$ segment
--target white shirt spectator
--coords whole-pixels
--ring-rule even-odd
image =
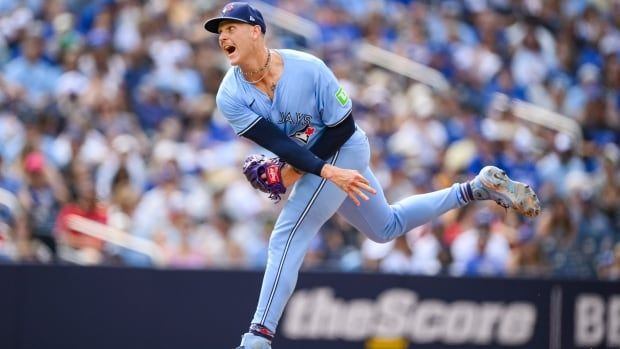
[[[545,61],[543,55],[537,52],[521,47],[514,54],[512,62],[511,71],[516,83],[522,86],[526,86],[534,84],[541,83],[546,77],[549,71],[549,66]]]
[[[472,228],[463,232],[456,238],[451,247],[453,262],[451,270],[454,275],[461,275],[465,272],[466,263],[476,256],[479,237],[479,232],[477,228]],[[491,232],[489,238],[485,251],[485,255],[492,259],[501,263],[506,264],[510,256],[510,247],[507,239],[502,234],[495,232]]]

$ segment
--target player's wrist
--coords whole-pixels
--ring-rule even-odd
[[[299,175],[303,175],[303,172],[299,170],[291,165],[287,163],[288,164],[285,164],[283,169],[290,170],[295,173]]]
[[[330,179],[333,177],[334,173],[335,167],[329,164],[325,164],[322,168],[320,173],[321,177],[325,178],[326,179]]]

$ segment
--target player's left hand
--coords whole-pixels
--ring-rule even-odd
[[[270,193],[269,198],[275,200],[276,202],[280,201],[282,194],[286,193],[286,187],[283,182],[282,175],[282,168],[284,167],[285,163],[278,158],[266,158],[265,155],[259,154],[256,154],[246,157],[243,167],[243,172],[246,178],[254,188],[266,193]]]

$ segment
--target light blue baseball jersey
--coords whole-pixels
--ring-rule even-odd
[[[221,84],[216,99],[218,107],[230,123],[237,134],[241,135],[250,128],[262,117],[270,121],[303,147],[311,146],[320,136],[328,126],[333,126],[344,120],[351,112],[352,102],[334,75],[324,62],[309,54],[293,50],[284,49],[275,51],[283,58],[283,72],[276,86],[273,101],[265,93],[246,81],[238,67],[230,67]]]
[[[274,332],[287,302],[293,291],[305,253],[314,236],[325,222],[336,213],[340,214],[355,227],[373,240],[383,242],[391,240],[449,210],[466,204],[459,198],[460,184],[435,192],[406,198],[392,205],[387,202],[379,183],[369,167],[370,157],[370,147],[365,133],[358,127],[354,133],[327,162],[338,167],[358,170],[378,192],[358,207],[334,184],[323,178],[310,174],[303,175],[288,192],[289,196],[274,226],[269,243],[268,259],[256,311],[251,322],[262,325]],[[348,117],[352,108],[351,101],[331,71],[320,59],[308,54],[292,50],[277,50],[284,62],[284,69],[276,88],[273,100],[245,80],[237,67],[230,68],[220,86],[216,99],[218,107],[228,120],[237,134],[242,135],[259,121],[261,117],[270,121],[303,147],[309,147],[317,140],[327,127],[336,125]],[[242,346],[255,347],[252,341],[266,341],[261,337],[249,335],[242,338]]]

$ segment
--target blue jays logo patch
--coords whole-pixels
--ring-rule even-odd
[[[292,136],[293,137],[298,140],[299,140],[305,144],[309,142],[310,137],[315,133],[315,128],[309,125],[307,125],[302,129],[300,130],[295,132]]]

